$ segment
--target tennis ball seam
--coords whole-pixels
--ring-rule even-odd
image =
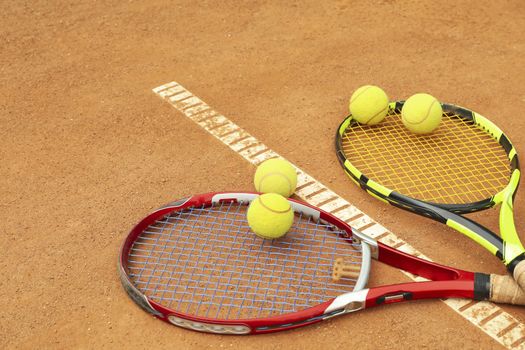
[[[262,184],[263,180],[270,176],[277,175],[283,177],[287,182],[289,187],[288,188],[288,193],[290,193],[292,188],[292,184],[289,178],[284,174],[280,172],[271,172],[266,174],[259,180],[259,181],[257,185],[257,191],[262,192]]]
[[[434,100],[430,105],[424,118],[417,122],[414,122],[412,121],[407,118],[405,118],[405,121],[410,124],[415,125],[423,123],[426,119],[427,120],[430,115],[430,111],[431,111],[435,103],[440,103],[436,100]]]
[[[351,104],[356,100],[365,92],[369,89],[373,87],[370,85],[369,85],[358,94],[354,96],[353,95],[350,101],[350,105]]]
[[[373,120],[379,115],[383,113],[384,111],[388,109],[388,104],[387,106],[376,113],[370,118],[367,120],[365,124],[367,124],[371,122]]]
[[[356,95],[353,95],[350,100],[349,105],[351,113],[352,111],[352,105],[357,102],[362,95],[366,93],[369,90],[373,88],[377,88],[382,92],[384,93],[384,91],[376,86],[372,85],[366,85],[362,87],[361,86],[362,91],[358,91],[360,92]],[[380,115],[381,115],[386,111],[388,111],[389,105],[388,107],[388,102],[387,100],[387,105],[376,112],[365,121],[361,121],[361,123],[365,124],[369,124],[370,123],[374,120]]]
[[[282,211],[276,210],[271,208],[264,204],[264,203],[260,197],[257,198],[257,199],[262,206],[266,209],[274,213],[279,214],[283,214],[288,213],[291,209],[291,205],[289,205],[287,209]]]

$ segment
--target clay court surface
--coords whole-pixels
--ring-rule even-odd
[[[433,260],[464,269],[503,274],[505,270],[497,258],[455,231],[374,200],[351,183],[340,168],[333,149],[333,139],[337,125],[347,113],[347,100],[354,89],[367,83],[382,86],[392,99],[404,99],[416,92],[427,92],[446,102],[464,105],[490,118],[507,133],[521,155],[525,154],[524,40],[525,5],[524,1],[382,1],[277,2],[85,1],[72,4],[44,1],[3,1],[0,7],[0,152],[3,163],[0,172],[2,257],[0,265],[0,349],[199,348],[277,349],[282,348],[505,348],[496,338],[505,337],[506,329],[497,329],[495,339],[438,300],[399,304],[360,312],[301,329],[269,335],[240,337],[202,334],[170,326],[145,313],[130,300],[120,285],[117,272],[118,249],[130,228],[148,212],[169,201],[196,193],[227,190],[253,190],[252,177],[256,168],[153,93],[155,87],[175,80],[277,153],[285,157]],[[408,281],[405,275],[376,263],[371,285]],[[517,231],[525,232],[525,191],[520,191],[515,204]],[[497,229],[497,208],[473,216],[491,228]],[[525,321],[525,309],[503,305],[502,310],[514,318],[519,329]],[[514,348],[525,346],[525,334],[515,342]]]

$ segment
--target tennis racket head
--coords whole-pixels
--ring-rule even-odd
[[[377,198],[416,212],[424,210],[414,199],[460,214],[486,209],[502,202],[506,193],[511,192],[514,196],[519,182],[519,163],[517,153],[509,139],[497,126],[483,116],[464,108],[450,104],[443,104],[443,119],[439,128],[429,135],[417,135],[410,132],[404,127],[401,118],[401,111],[404,101],[390,103],[389,111],[383,123],[373,126],[360,125],[349,115],[340,125],[336,134],[336,149],[339,161],[349,176],[361,187]]]
[[[277,240],[264,240],[252,233],[246,221],[246,211],[249,204],[257,195],[252,193],[212,193],[195,196],[169,204],[151,213],[134,227],[122,245],[119,262],[120,275],[123,286],[134,301],[148,312],[172,324],[197,331],[232,334],[265,333],[302,326],[323,320],[350,308],[357,310],[365,307],[365,293],[360,293],[367,283],[371,256],[375,248],[375,241],[352,231],[348,226],[333,216],[308,205],[289,199],[295,213],[294,224],[285,237]],[[343,258],[351,273],[335,281],[333,276],[335,260]],[[337,296],[345,295],[344,304]]]

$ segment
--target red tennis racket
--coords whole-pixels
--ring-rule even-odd
[[[469,272],[437,264],[410,255],[383,244],[355,230],[334,216],[310,205],[292,199],[288,199],[295,212],[295,223],[285,237],[275,240],[264,240],[252,233],[246,221],[246,211],[249,204],[257,195],[252,193],[210,193],[195,196],[171,203],[151,213],[133,228],[124,242],[120,253],[119,268],[122,284],[132,299],[146,311],[169,323],[189,329],[213,333],[236,334],[254,334],[274,332],[307,325],[348,313],[380,305],[419,299],[458,297],[525,305],[525,294],[511,277]],[[371,266],[371,258],[431,280],[366,288]]]

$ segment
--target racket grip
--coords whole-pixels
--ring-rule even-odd
[[[521,260],[515,267],[513,273],[514,278],[517,282],[518,284],[521,288],[525,288],[525,260]]]
[[[503,303],[517,305],[525,305],[525,292],[511,276],[507,275],[502,275],[490,274],[490,291],[489,300],[498,303]]]

